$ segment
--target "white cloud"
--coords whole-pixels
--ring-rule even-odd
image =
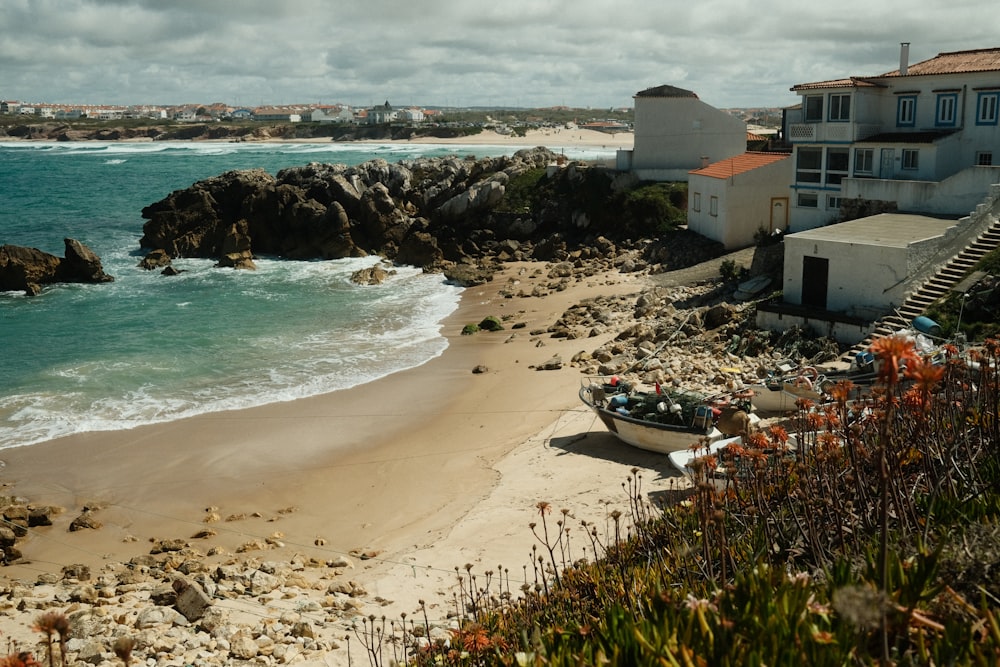
[[[608,107],[631,105],[635,92],[666,83],[691,90],[715,106],[785,106],[798,100],[788,89],[796,84],[845,76],[881,74],[898,66],[899,41],[911,42],[911,61],[916,62],[946,51],[997,46],[989,3],[958,0],[918,10],[913,0],[844,0],[836,4],[729,0],[702,0],[696,3],[579,0],[464,2],[448,0],[333,2],[322,0],[239,0],[204,2],[198,0],[3,0],[4,41],[0,42],[0,97],[35,102],[72,103],[172,103],[220,101],[245,105],[315,102],[479,105]]]

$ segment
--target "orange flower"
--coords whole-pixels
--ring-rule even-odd
[[[789,437],[786,429],[780,425],[774,424],[769,427],[769,434],[771,442],[777,445],[783,445],[787,443]]]
[[[895,384],[898,380],[902,364],[907,364],[918,358],[915,350],[913,341],[901,335],[893,335],[880,338],[873,342],[869,349],[876,357],[881,362],[878,373],[880,380],[889,384]]]
[[[769,448],[770,444],[766,436],[762,433],[758,431],[747,436],[747,443],[749,447],[757,449],[765,449]]]
[[[945,368],[942,366],[927,362],[918,357],[908,362],[905,371],[905,376],[909,379],[914,380],[916,387],[925,392],[929,392],[944,376]]]
[[[845,379],[837,382],[832,386],[828,392],[833,400],[842,406],[846,403],[855,386],[853,382]]]

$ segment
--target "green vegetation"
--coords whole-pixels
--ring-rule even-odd
[[[473,335],[479,331],[478,325],[469,323],[465,325],[461,331],[461,335]]]
[[[487,316],[480,322],[478,326],[480,330],[490,331],[493,332],[503,330],[504,328],[500,318],[493,316]]]
[[[720,276],[724,282],[731,282],[745,280],[749,275],[749,270],[745,267],[739,265],[733,260],[727,259],[720,262]]]
[[[460,590],[455,611],[462,623],[448,642],[408,648],[397,642],[394,658],[422,665],[774,665],[995,665],[1000,658],[1000,528],[1000,393],[1000,342],[992,340],[971,355],[975,368],[953,354],[943,366],[924,361],[904,337],[888,337],[872,345],[881,367],[878,383],[861,399],[849,381],[835,385],[831,405],[801,404],[801,411],[786,423],[750,435],[723,454],[701,459],[694,488],[656,505],[646,499],[639,475],[626,480],[630,510],[610,513],[602,523],[575,522],[570,512],[539,501],[537,521],[529,526],[538,543],[524,580],[502,567],[482,573],[456,568]],[[392,633],[429,636],[426,617],[393,625]],[[359,635],[366,647],[388,630],[372,617]],[[712,478],[721,469],[729,470],[729,484],[718,491]]]

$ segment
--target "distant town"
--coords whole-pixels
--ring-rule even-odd
[[[388,101],[380,105],[360,107],[343,104],[297,104],[276,106],[238,107],[219,102],[207,104],[157,105],[76,105],[22,102],[14,100],[0,100],[0,115],[8,117],[8,125],[13,119],[30,122],[47,121],[102,121],[111,122],[134,121],[156,123],[170,122],[183,123],[246,122],[275,123],[329,123],[347,125],[380,125],[395,124],[412,125],[462,124],[491,129],[500,133],[515,133],[520,129],[553,125],[565,125],[613,133],[632,131],[634,114],[632,107],[585,109],[558,106],[533,109],[510,107],[443,107],[393,106]],[[781,127],[781,108],[726,109],[751,126],[770,128]]]

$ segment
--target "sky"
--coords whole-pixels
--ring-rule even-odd
[[[0,0],[0,98],[24,103],[158,105],[223,103],[246,107],[291,104],[317,104],[447,106],[629,108],[637,91],[666,84],[693,91],[705,102],[719,108],[789,106],[800,101],[789,89],[796,84],[892,71],[899,66],[900,42],[910,42],[910,64],[950,51],[1000,46],[995,0],[841,0],[837,2],[774,0],[409,0]]]

